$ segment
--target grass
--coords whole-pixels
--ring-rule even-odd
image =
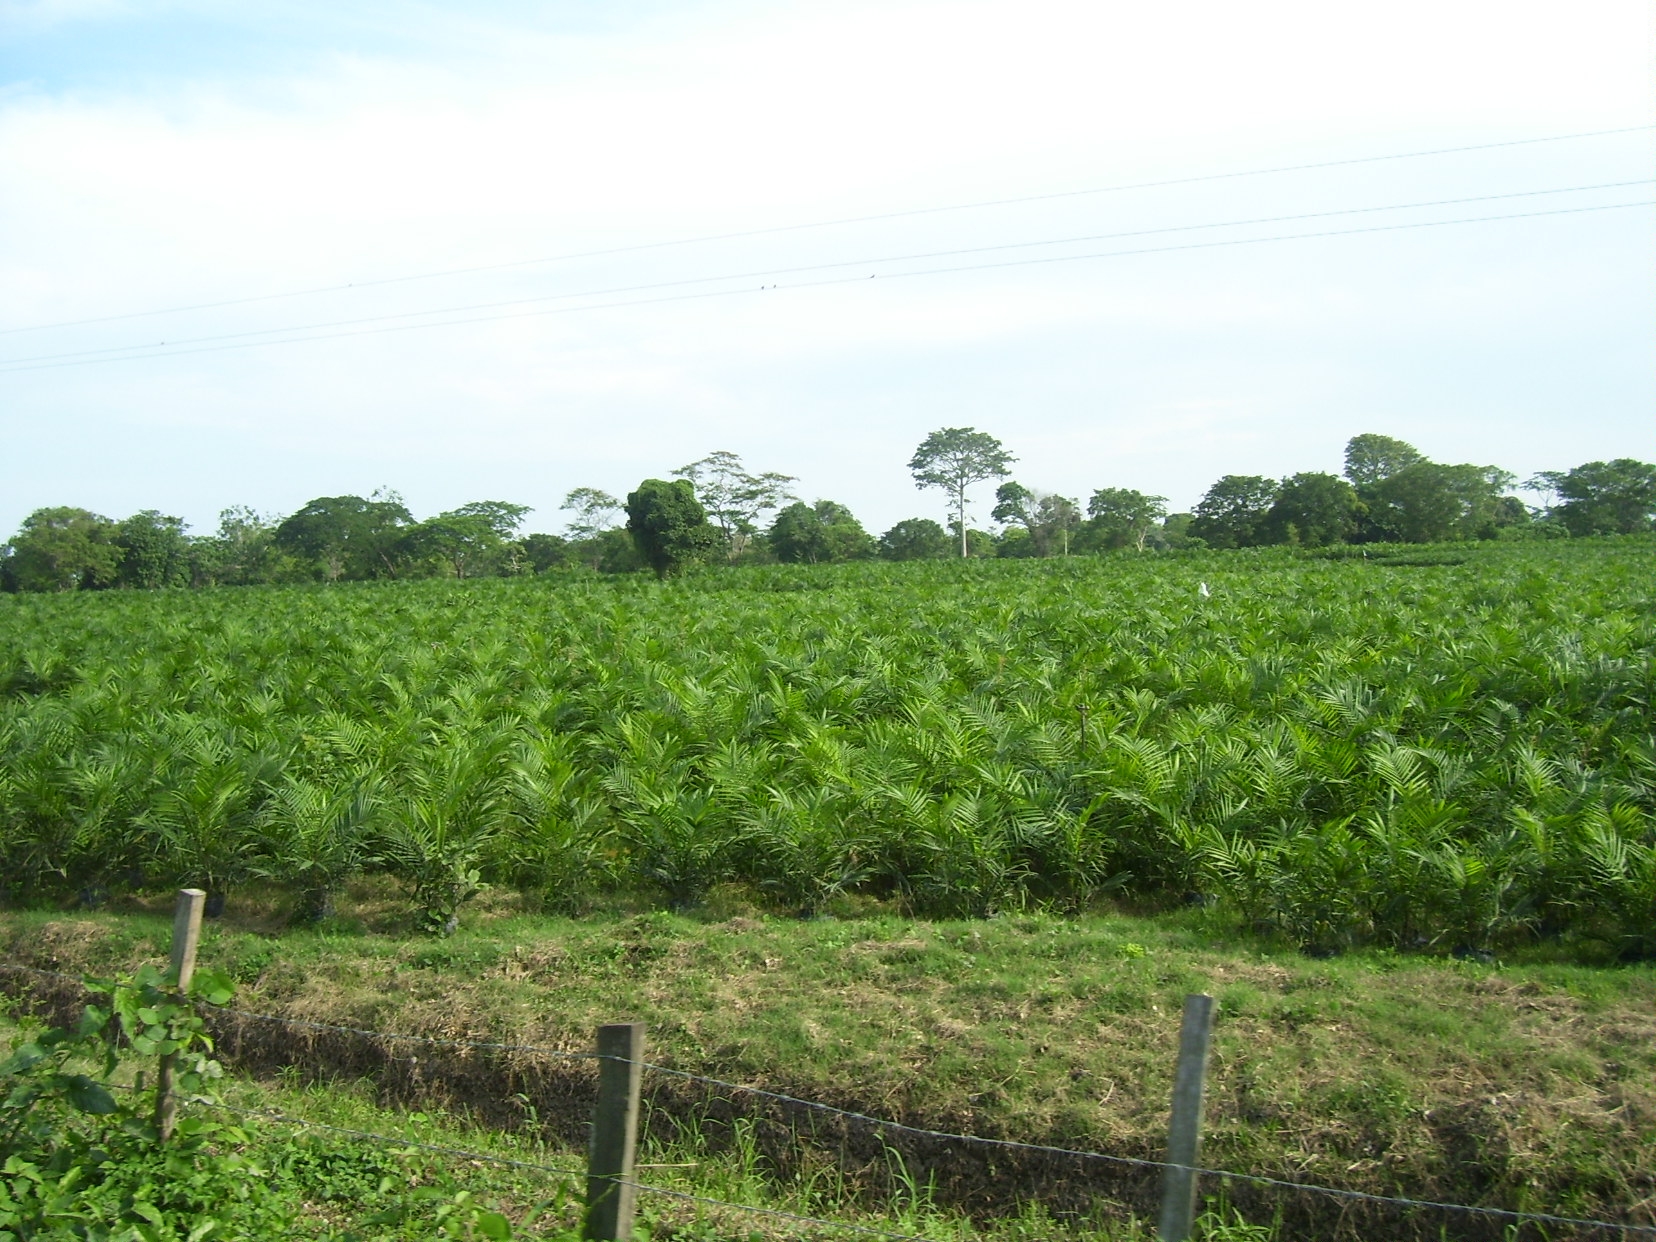
[[[522,913],[504,896],[473,911],[456,936],[436,943],[399,926],[395,895],[361,883],[330,924],[273,935],[271,911],[254,907],[210,926],[201,953],[239,978],[244,1008],[365,1029],[586,1050],[599,1022],[634,1019],[649,1023],[649,1058],[667,1066],[939,1129],[1151,1159],[1160,1157],[1181,997],[1198,989],[1219,997],[1204,1157],[1214,1167],[1408,1197],[1616,1219],[1649,1220],[1656,1177],[1656,967],[1442,960],[1372,950],[1316,961],[1271,940],[1251,939],[1203,908],[1150,917],[1108,912],[1066,918],[1035,912],[983,920],[919,920],[873,907],[816,920],[767,917],[729,892],[692,914],[608,910],[577,921]],[[1153,1181],[1055,1160],[967,1157],[950,1148],[818,1124],[796,1111],[652,1076],[647,1084],[653,1152],[719,1163],[728,1186],[778,1202],[892,1213],[913,1202],[905,1177],[952,1219],[1000,1219],[1034,1201],[1065,1219],[1099,1210],[1143,1216],[1155,1193]],[[511,1142],[579,1152],[591,1099],[586,1071],[521,1054],[500,1057],[242,1024],[223,1043],[250,1070],[331,1107],[397,1105],[473,1121]],[[8,913],[0,925],[3,956],[51,969],[111,972],[163,955],[171,928],[162,912],[137,909],[93,914]],[[1334,1222],[1339,1213],[1238,1185],[1231,1207],[1256,1223],[1286,1211],[1285,1228]],[[1439,1220],[1397,1223],[1395,1236],[1435,1236]],[[1375,1228],[1359,1211],[1349,1227]]]

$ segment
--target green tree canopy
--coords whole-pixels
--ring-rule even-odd
[[[117,543],[118,527],[108,519],[84,509],[72,507],[50,507],[36,510],[26,518],[10,543],[5,561],[7,577],[17,590],[29,591],[61,591],[107,587],[115,583],[122,552]]]
[[[541,533],[530,533],[517,541],[517,556],[530,572],[538,574],[569,564],[571,560],[571,546],[568,540],[556,535]]]
[[[404,532],[415,523],[398,494],[381,489],[368,498],[350,495],[314,499],[278,525],[274,536],[277,547],[307,563],[324,580],[381,578],[395,576]]]
[[[1446,465],[1422,459],[1358,490],[1366,508],[1364,519],[1366,537],[1418,543],[1475,538],[1503,521],[1503,490],[1511,485],[1514,476],[1495,467],[1469,465]]]
[[[779,560],[785,563],[822,563],[867,558],[875,553],[875,542],[846,507],[830,500],[819,500],[812,506],[797,501],[778,512],[767,535],[769,545]]]
[[[613,549],[617,542],[612,536],[626,513],[623,501],[602,490],[584,486],[570,490],[560,508],[574,513],[566,527],[572,554],[596,570],[603,564],[607,549]],[[619,542],[632,549],[631,539],[624,536]]]
[[[409,529],[404,535],[403,550],[410,559],[437,559],[458,579],[498,572],[512,563],[513,539],[525,516],[531,511],[530,507],[499,501],[476,501],[438,515]]]
[[[1151,532],[1167,513],[1167,497],[1147,495],[1132,489],[1104,488],[1094,492],[1088,504],[1087,542],[1094,547],[1103,548],[1132,546],[1142,552]]]
[[[1550,471],[1537,474],[1527,485],[1533,489],[1551,491],[1560,498],[1550,511],[1573,535],[1632,533],[1651,529],[1656,509],[1656,466],[1627,457],[1606,461],[1588,462],[1567,472]]]
[[[1031,525],[1036,501],[1034,493],[1020,483],[1010,480],[998,486],[995,496],[995,504],[990,514],[995,521],[1005,524],[1016,524],[1026,528]]]
[[[220,512],[216,535],[196,540],[193,549],[197,572],[201,580],[209,584],[241,585],[276,581],[288,576],[295,562],[274,544],[275,519],[261,515],[248,506],[233,506]]]
[[[931,519],[912,518],[901,521],[884,533],[878,541],[878,551],[882,558],[895,561],[933,559],[950,556],[952,551],[950,538],[941,525]]]
[[[641,557],[662,578],[674,576],[691,566],[704,560],[721,543],[721,532],[708,522],[706,512],[697,499],[693,485],[686,479],[664,480],[648,479],[627,496],[628,530]]]
[[[1354,437],[1348,442],[1345,451],[1345,476],[1354,486],[1376,483],[1411,465],[1426,460],[1414,446],[1395,438],[1372,433],[1366,433]]]
[[[1016,460],[995,437],[971,428],[944,428],[933,432],[920,444],[908,465],[918,487],[937,487],[950,496],[950,512],[960,536],[961,557],[968,556],[966,489],[989,478],[1005,478],[1010,472],[1010,464]]]
[[[1346,542],[1356,533],[1361,504],[1353,487],[1344,479],[1320,472],[1301,472],[1283,481],[1277,498],[1263,523],[1270,542],[1299,544],[1314,547]]]
[[[763,515],[777,509],[785,502],[794,498],[787,485],[796,481],[795,477],[775,472],[753,475],[746,471],[739,455],[725,449],[671,471],[674,475],[690,481],[709,518],[722,535],[727,556],[731,560],[737,560],[746,549]]]
[[[999,555],[1050,557],[1057,549],[1068,555],[1071,534],[1081,525],[1080,509],[1074,500],[1051,493],[1031,490],[1013,480],[997,488],[995,506],[991,514],[996,521],[1022,528],[1028,542],[1017,541]]]
[[[574,513],[566,527],[568,537],[573,540],[588,540],[620,524],[624,510],[623,502],[605,491],[585,486],[570,490],[560,508]]]
[[[119,586],[146,589],[189,585],[191,576],[191,546],[185,534],[186,524],[179,518],[164,515],[153,509],[140,512],[118,523],[115,540],[122,553],[116,580]]]
[[[1279,486],[1275,480],[1259,476],[1226,475],[1212,485],[1194,510],[1189,533],[1215,548],[1234,548],[1252,546],[1264,540],[1263,523],[1277,498]]]

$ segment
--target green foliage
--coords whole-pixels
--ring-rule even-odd
[[[1356,534],[1361,503],[1352,486],[1344,480],[1324,473],[1302,472],[1283,481],[1273,504],[1260,525],[1268,542],[1317,547],[1346,542]]]
[[[962,914],[1051,903],[1070,909],[1117,889],[1153,901],[1216,896],[1251,921],[1321,950],[1371,942],[1448,952],[1550,937],[1580,952],[1650,955],[1656,763],[1647,727],[1656,621],[1646,605],[1655,552],[1646,540],[1368,546],[1309,556],[1274,549],[1130,557],[743,567],[683,584],[584,575],[161,595],[11,596],[0,610],[0,872],[14,901],[96,901],[106,890],[181,880],[227,892],[252,879],[281,886],[301,920],[326,916],[330,896],[361,873],[389,873],[429,929],[450,930],[485,885],[517,886],[542,908],[577,909],[611,887],[690,906],[731,881],[791,909],[818,909],[850,893]]]
[[[1130,489],[1104,488],[1094,492],[1088,503],[1089,521],[1083,531],[1081,545],[1088,548],[1113,548],[1132,547],[1141,552],[1155,527],[1167,514],[1166,497],[1146,495]]]
[[[1557,493],[1560,502],[1549,512],[1575,536],[1598,534],[1627,534],[1650,530],[1656,511],[1656,466],[1624,457],[1610,461],[1588,462],[1567,472],[1549,471],[1537,475],[1528,486]]]
[[[141,1056],[171,1055],[174,1093],[183,1102],[212,1102],[222,1072],[192,1001],[197,998],[223,1004],[232,996],[228,978],[208,970],[196,974],[187,995],[157,969],[147,965],[128,981],[87,980],[87,987],[106,1004],[87,1006],[78,1024],[22,1037],[0,1067],[0,1083],[6,1090],[0,1121],[0,1239],[99,1239],[111,1242],[199,1242],[284,1236],[292,1224],[294,1205],[267,1182],[267,1168],[247,1153],[251,1138],[245,1130],[193,1116],[181,1117],[170,1140],[162,1141],[153,1121],[155,1092],[120,1090],[111,1082],[119,1063],[118,1044]]]
[[[708,523],[706,512],[698,501],[692,483],[683,479],[668,481],[649,479],[627,496],[628,530],[641,556],[660,579],[675,576],[706,559],[719,543],[719,531]]]
[[[190,545],[184,533],[185,524],[180,518],[165,516],[154,510],[145,510],[119,523],[115,539],[121,555],[117,581],[119,586],[146,589],[189,585],[190,580]]]
[[[1007,534],[1016,531],[1023,536],[1008,549],[1005,536],[997,554],[1005,556],[1050,556],[1056,553],[1068,555],[1071,537],[1081,526],[1080,510],[1074,500],[1049,493],[1032,491],[1015,482],[1008,482],[998,487],[992,516],[996,521],[1015,525]]]
[[[762,516],[794,497],[788,486],[796,477],[774,472],[753,475],[746,471],[739,455],[727,450],[721,450],[672,471],[675,476],[687,481],[721,535],[727,559],[737,561],[746,550]]]
[[[29,515],[7,547],[5,561],[6,576],[13,589],[34,592],[53,592],[113,586],[121,558],[116,524],[89,511],[69,506],[39,509]]]
[[[275,521],[245,506],[235,506],[221,511],[217,535],[195,541],[191,549],[195,579],[199,585],[245,585],[289,580],[297,576],[296,563],[275,544]]]
[[[328,580],[395,577],[402,559],[407,529],[413,525],[413,518],[396,493],[380,491],[367,499],[352,495],[314,499],[279,524],[273,536],[276,547],[307,564],[315,577]]]
[[[570,564],[575,553],[569,541],[555,535],[540,533],[531,533],[521,538],[509,555],[523,572],[544,573]]]
[[[0,1242],[258,1242],[270,1238],[304,1236],[335,1242],[410,1242],[432,1238],[509,1239],[515,1235],[508,1219],[441,1169],[411,1162],[412,1149],[352,1148],[262,1133],[258,1126],[217,1122],[223,1074],[195,1006],[199,1000],[222,1006],[233,997],[229,978],[211,970],[197,971],[187,994],[158,969],[147,965],[126,981],[86,979],[87,988],[103,1002],[86,1007],[78,1024],[23,1035],[0,1067]],[[183,1110],[169,1139],[160,1138],[155,1090],[121,1084],[128,1061],[171,1056],[173,1097]],[[343,1217],[350,1223],[343,1233],[334,1226]]]
[[[878,545],[880,556],[888,560],[899,561],[939,559],[951,555],[950,538],[941,525],[929,519],[911,518],[899,522],[881,536]]]
[[[831,501],[819,500],[813,505],[795,502],[780,511],[767,534],[767,543],[780,562],[787,563],[827,563],[868,558],[875,553],[874,541],[846,507]]]
[[[1278,496],[1279,486],[1277,481],[1260,476],[1226,475],[1211,486],[1195,508],[1190,533],[1214,548],[1244,548],[1267,542],[1265,521]]]
[[[1426,460],[1413,445],[1392,437],[1371,433],[1354,436],[1347,444],[1344,457],[1344,475],[1356,488],[1378,483],[1409,467]]]
[[[992,478],[1004,478],[1009,474],[1011,463],[1016,460],[994,436],[969,428],[942,428],[931,433],[916,450],[908,466],[918,486],[940,488],[951,497],[951,512],[960,541],[960,555],[968,556],[966,492],[973,484]]]
[[[404,532],[399,540],[396,556],[399,561],[436,563],[443,572],[460,579],[500,573],[507,568],[513,549],[512,540],[530,508],[526,506],[497,501],[480,501],[470,503],[417,524]]]

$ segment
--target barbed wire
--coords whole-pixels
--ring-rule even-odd
[[[1612,1230],[1656,1237],[1656,1227],[1530,1212],[1381,1195],[1211,1168],[967,1134],[918,1127],[769,1090],[724,1081],[645,1062],[642,1069],[757,1096],[800,1107],[850,1118],[878,1127],[928,1138],[1083,1159],[1144,1170],[1175,1170],[1239,1182],[1367,1202],[1463,1212],[1514,1220],[1524,1220]]]
[[[331,1124],[270,1110],[242,1108],[222,1101],[193,1101],[196,1106],[303,1128],[315,1129],[402,1148],[416,1149],[548,1175],[579,1178],[587,1175],[585,1169],[572,1169],[498,1156],[469,1149],[434,1144]],[[900,1233],[852,1223],[827,1220],[784,1210],[738,1203],[626,1179],[613,1179],[616,1183],[626,1185],[642,1192],[833,1229],[908,1242],[927,1242],[921,1235]]]
[[[1530,1221],[1656,1238],[1656,1226],[1651,1226],[1377,1194],[1225,1170],[920,1127],[771,1090],[733,1082],[649,1062],[637,1062],[641,1070],[860,1122],[878,1130],[888,1130],[935,1140],[1089,1160],[1142,1171],[1172,1169],[1201,1176],[1352,1201],[1460,1213],[1519,1222]],[[576,1053],[543,1045],[517,1044],[401,1034],[213,1006],[214,1011],[278,1024],[351,1033],[368,1039],[419,1042],[429,1045],[544,1054],[571,1060],[608,1060],[631,1064],[628,1058],[596,1053]],[[81,983],[84,979],[19,963],[0,962],[0,969],[18,970]],[[392,1142],[404,1141],[335,1127],[324,1127]],[[498,1159],[455,1149],[440,1149],[452,1154]],[[816,1222],[838,1228],[834,1222]]]

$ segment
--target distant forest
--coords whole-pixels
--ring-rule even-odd
[[[464,578],[585,572],[674,574],[697,565],[1093,555],[1118,548],[1138,551],[1578,537],[1651,531],[1656,513],[1656,465],[1625,458],[1540,473],[1521,485],[1543,503],[1530,505],[1511,492],[1518,479],[1496,466],[1434,463],[1404,441],[1377,434],[1356,435],[1346,446],[1344,476],[1306,471],[1283,479],[1229,474],[1214,483],[1191,513],[1169,513],[1166,498],[1123,488],[1099,488],[1086,503],[1014,481],[1013,456],[995,437],[968,427],[932,432],[909,463],[918,487],[940,489],[948,498],[947,525],[924,517],[907,518],[875,538],[842,503],[821,499],[806,504],[791,489],[797,478],[777,472],[751,473],[737,454],[721,450],[671,472],[671,480],[648,479],[624,499],[586,486],[565,497],[563,533],[523,533],[529,506],[484,499],[417,521],[395,491],[316,498],[285,518],[237,506],[223,511],[216,533],[192,536],[183,520],[149,509],[117,521],[77,507],[50,507],[34,511],[0,552],[0,587],[9,592],[181,587],[436,577]],[[996,483],[989,530],[971,525],[971,493]]]

